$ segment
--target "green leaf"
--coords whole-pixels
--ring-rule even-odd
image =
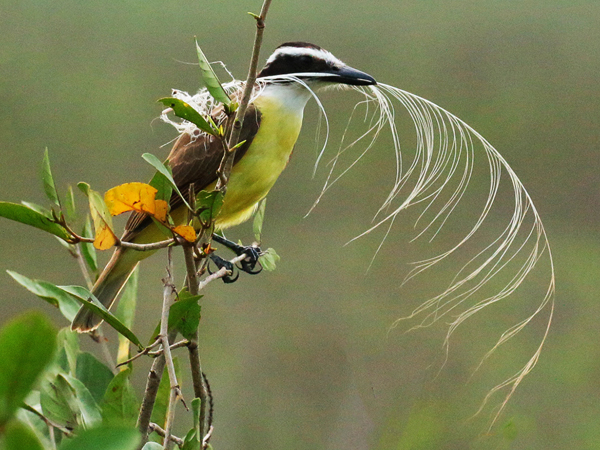
[[[181,450],[201,450],[200,433],[200,414],[201,400],[198,398],[194,398],[192,401],[192,407],[194,418],[194,427],[188,431],[184,439],[184,444]]]
[[[135,427],[139,411],[139,403],[129,379],[131,373],[131,369],[127,368],[116,375],[110,383],[107,389],[102,402],[102,415],[104,423],[109,424],[120,424]]]
[[[168,408],[170,394],[170,381],[166,371],[162,377],[159,386],[154,407],[151,416],[151,422],[164,425]],[[174,357],[173,361],[177,378],[181,385],[181,377],[179,361],[179,357]]]
[[[72,375],[77,374],[77,362],[78,358],[81,353],[79,345],[78,333],[70,330],[69,326],[59,330],[56,341],[59,349],[64,355],[64,359],[66,359],[66,365],[63,365],[64,371]]]
[[[196,205],[197,211],[200,211],[199,216],[204,223],[208,223],[212,220],[216,218],[220,211],[225,197],[221,191],[205,191],[203,190],[198,193],[196,197]]]
[[[172,108],[175,115],[196,125],[201,130],[208,134],[217,136],[220,133],[212,127],[204,117],[189,104],[182,100],[172,97],[167,97],[157,100],[166,106]]]
[[[116,310],[115,315],[124,325],[130,329],[132,328],[134,319],[137,301],[137,296],[139,273],[139,266],[134,269],[125,286]],[[120,334],[118,338],[119,344],[118,349],[117,364],[121,363],[130,358],[129,344],[129,340]]]
[[[52,211],[42,206],[32,202],[22,201],[21,200],[21,204],[43,215],[49,219],[53,220]]]
[[[4,429],[4,446],[2,446],[2,450],[44,450],[43,446],[32,429],[21,422],[13,419]]]
[[[81,303],[85,305],[96,314],[102,317],[105,321],[107,323],[117,331],[129,339],[133,343],[142,349],[143,347],[137,336],[118,319],[106,309],[92,293],[86,288],[79,286],[59,286],[59,288],[68,293],[73,295]]]
[[[0,202],[0,217],[2,217],[34,227],[52,234],[66,241],[70,240],[71,236],[62,226],[54,222],[43,214],[23,205],[6,202]]]
[[[96,250],[92,243],[86,242],[81,242],[81,253],[87,265],[92,272],[96,273],[98,270],[97,255]],[[88,215],[82,231],[82,237],[94,238],[92,227],[89,215]]]
[[[21,403],[20,407],[17,411],[15,418],[23,423],[33,431],[42,445],[42,449],[51,449],[50,437],[48,431],[49,431],[48,427],[49,421],[45,418],[41,412],[41,407],[39,411],[25,403]],[[32,403],[39,407],[39,391],[32,391],[24,401]]]
[[[100,404],[110,383],[113,379],[114,375],[110,368],[101,362],[93,355],[87,352],[83,352],[78,355],[76,363],[76,378],[82,382],[87,388],[96,402]]]
[[[47,418],[56,423],[67,428],[72,429],[82,426],[85,428],[90,428],[100,423],[102,419],[99,407],[89,391],[82,382],[68,375],[58,373],[53,380],[43,384],[40,394],[40,401],[43,413]]]
[[[76,209],[75,202],[74,193],[73,189],[71,185],[69,185],[65,199],[65,212],[66,216],[69,221],[74,221],[76,218]]]
[[[203,296],[199,295],[193,296],[186,290],[179,293],[178,299],[171,307],[169,313],[169,330],[177,328],[185,339],[191,339],[194,337],[199,324],[201,308],[197,301]]]
[[[137,430],[132,428],[107,426],[103,426],[81,432],[73,439],[64,440],[57,450],[136,450],[141,442],[141,438]]]
[[[157,193],[155,195],[155,200],[163,200],[169,202],[172,194],[173,188],[171,183],[169,179],[162,173],[158,170],[148,184],[157,189]],[[172,178],[172,173],[171,169],[168,165],[168,161],[166,161],[164,165],[167,170]]]
[[[280,261],[280,257],[273,248],[268,248],[260,257],[259,261],[263,268],[267,271],[274,271],[276,268],[276,263]]]
[[[164,447],[160,444],[155,442],[147,442],[142,449],[143,450],[162,450],[163,448]]]
[[[200,47],[196,39],[195,40],[202,80],[208,91],[215,100],[228,106],[232,103],[230,98],[222,86],[218,78]]]
[[[260,203],[258,208],[255,214],[253,222],[253,233],[254,231],[256,241],[260,243],[261,239],[262,230],[264,219],[266,204],[266,197]]]
[[[193,428],[188,431],[185,437],[183,447],[181,447],[181,450],[201,450],[201,444],[198,438],[198,434],[197,429]]]
[[[150,153],[144,153],[142,156],[144,160],[145,160],[161,173],[169,182],[173,188],[182,199],[184,203],[187,207],[191,209],[186,199],[182,194],[178,188],[175,182],[169,169],[154,155]]]
[[[7,270],[7,273],[18,283],[34,294],[46,301],[52,305],[59,308],[64,317],[70,322],[72,321],[78,311],[80,306],[78,301],[70,295],[66,294],[62,289],[51,283],[39,280],[33,280],[17,273],[13,271]]]
[[[85,428],[89,428],[98,424],[102,421],[102,417],[100,408],[90,392],[84,384],[80,380],[65,374],[64,377],[74,389],[75,395],[81,416],[82,422]]]
[[[14,412],[30,391],[42,372],[52,360],[56,344],[56,331],[49,321],[41,314],[37,312],[31,312],[19,316],[6,324],[0,331],[0,360],[2,368],[0,372],[0,428],[10,419]]]
[[[192,403],[192,407],[195,427],[198,437],[200,433],[200,427],[201,399],[199,398],[194,398],[191,403]]]
[[[42,163],[42,177],[44,189],[47,197],[55,204],[60,208],[61,205],[60,202],[51,170],[50,165],[48,149],[46,148],[44,152],[44,155]]]
[[[78,425],[80,421],[80,412],[75,397],[75,391],[64,377],[59,374],[53,380],[43,383],[40,392],[40,402],[43,415],[56,424],[64,428],[75,429]]]

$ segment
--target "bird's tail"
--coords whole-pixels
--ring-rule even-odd
[[[99,277],[92,289],[94,296],[109,310],[133,271],[140,260],[147,255],[141,252],[121,247],[117,249]],[[103,319],[85,306],[82,306],[72,322],[71,329],[81,333],[93,331],[102,323]]]

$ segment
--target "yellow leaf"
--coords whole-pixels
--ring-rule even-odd
[[[106,250],[112,247],[116,242],[116,237],[110,228],[105,223],[103,228],[96,228],[96,236],[93,244],[96,249],[101,250]]]
[[[112,230],[112,219],[107,207],[101,196],[98,192],[91,189],[87,186],[86,193],[88,196],[91,216],[94,224],[95,236],[94,246],[100,250],[105,250],[110,248],[115,244],[117,240],[116,236]]]
[[[174,228],[173,227],[173,231],[182,237],[189,242],[195,242],[196,238],[196,234],[194,228],[190,226],[185,225],[181,225]]]
[[[107,206],[110,212],[113,216],[129,211],[135,211],[147,213],[153,215],[155,214],[155,196],[158,190],[146,183],[132,182],[115,187],[106,192],[104,199]]]
[[[163,200],[155,200],[155,211],[154,216],[157,220],[161,222],[166,223],[167,214],[169,205],[167,201]]]

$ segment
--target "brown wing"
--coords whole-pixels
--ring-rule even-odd
[[[189,186],[193,182],[196,193],[204,189],[217,180],[217,171],[223,156],[223,148],[220,140],[213,136],[202,133],[193,137],[187,133],[183,133],[178,139],[174,145],[168,157],[169,165],[172,169],[174,181],[182,194],[187,195]],[[240,141],[246,141],[243,145],[237,149],[234,164],[244,155],[250,146],[260,126],[261,114],[254,106],[250,105],[245,115],[243,128],[240,137]],[[132,213],[125,227],[125,232],[121,240],[130,241],[142,230],[153,222],[145,213]],[[171,211],[183,204],[182,200],[177,193],[173,192],[170,201]],[[226,137],[230,135],[233,116],[224,119],[224,125],[226,129]]]

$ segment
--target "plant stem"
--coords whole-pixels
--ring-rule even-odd
[[[200,419],[199,417],[200,442],[204,438],[205,430],[206,405],[208,396],[206,387],[203,381],[201,366],[198,348],[199,336],[199,326],[194,335],[190,340],[188,347],[189,358],[194,392],[195,397],[200,399]],[[196,266],[194,258],[193,246],[189,245],[183,245],[187,274],[187,282],[188,292],[194,296],[199,294]]]
[[[169,311],[173,301],[173,294],[174,288],[172,270],[172,249],[168,248],[168,258],[167,275],[164,280],[163,301],[163,306],[161,320],[160,332],[159,336],[162,343],[163,355],[167,368],[170,384],[170,394],[165,429],[164,450],[170,450],[174,444],[171,438],[171,432],[174,420],[176,403],[181,396],[180,388],[177,379],[170,349],[170,344],[168,334]]]
[[[159,425],[151,422],[149,426],[151,430],[155,432],[160,436],[164,438],[166,437],[166,433],[164,429],[162,429]],[[170,439],[180,447],[182,447],[184,443],[184,440],[176,436],[172,435],[171,434]]]
[[[93,286],[93,282],[87,268],[81,252],[81,248],[77,245],[75,245],[75,257],[79,266],[83,276],[86,282],[88,289],[91,290]]]
[[[221,173],[215,189],[224,191],[232,169],[236,151],[235,147],[239,142],[245,115],[250,102],[251,95],[256,81],[258,63],[267,13],[272,0],[264,0],[261,10],[260,16],[254,16],[256,20],[256,34],[248,74],[239,106],[236,112],[233,128],[227,147],[234,150],[225,152],[220,169]]]
[[[172,283],[165,282],[165,295],[167,291],[166,285],[170,285],[169,298],[163,301],[163,318],[161,322],[161,341],[164,336],[162,353],[154,361],[149,372],[145,391],[138,419],[137,426],[142,438],[140,446],[140,450],[144,446],[148,439],[150,421],[163,372],[168,359],[170,359],[169,374],[175,375],[173,364],[170,358],[170,349],[169,342],[174,341],[177,336],[177,330],[167,332],[168,328],[168,309],[166,306],[170,306],[170,296],[172,292]],[[168,254],[168,270],[167,281],[172,279],[172,271],[171,250],[169,247]],[[171,393],[176,392],[174,388],[174,382],[178,389],[176,377],[170,377],[171,387]],[[174,405],[169,401],[169,413],[174,410]],[[168,444],[171,440],[166,438],[165,442]],[[165,309],[167,312],[167,316],[165,319]],[[170,428],[167,429],[170,435]]]

